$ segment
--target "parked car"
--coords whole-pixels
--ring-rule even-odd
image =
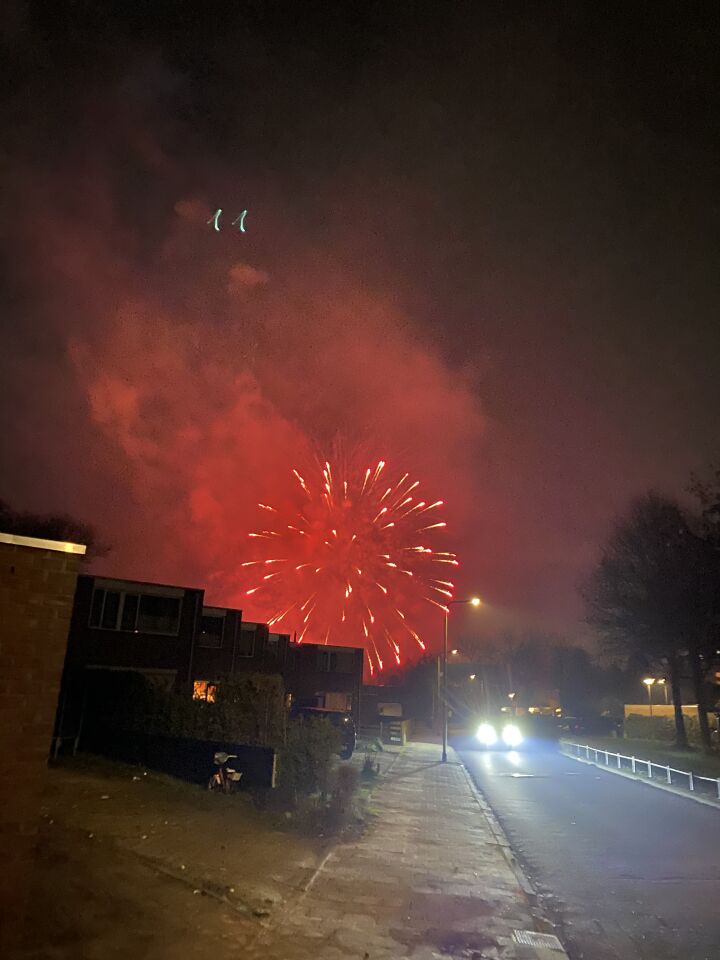
[[[293,718],[299,717],[325,719],[340,731],[342,745],[338,755],[343,759],[349,759],[355,750],[356,742],[356,727],[352,716],[346,712],[329,710],[321,707],[297,706],[290,712]]]

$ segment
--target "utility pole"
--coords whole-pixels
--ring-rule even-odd
[[[442,762],[447,762],[448,724],[447,689],[447,666],[448,644],[448,627],[449,611],[447,608],[444,615],[444,634],[442,658],[442,685],[441,708],[443,712],[443,717],[442,732],[443,736],[442,747]]]
[[[450,605],[459,604],[469,604],[476,608],[482,606],[482,602],[477,596],[466,599],[458,600],[449,600],[444,608],[444,629],[442,655],[442,681],[441,708],[443,712],[442,735],[442,762],[447,762],[448,722],[447,682],[448,650],[448,625],[450,610]]]

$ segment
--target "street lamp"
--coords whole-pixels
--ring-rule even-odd
[[[669,702],[668,699],[668,695],[667,678],[660,678],[656,680],[657,684],[661,685],[664,693],[664,702],[667,706]]]
[[[442,762],[447,762],[448,722],[447,681],[448,649],[448,626],[450,609],[450,605],[455,604],[469,604],[477,609],[481,604],[481,600],[477,597],[473,597],[468,599],[456,600],[449,600],[445,606],[444,611],[444,636],[442,658],[442,688],[441,701],[443,713],[443,721]]]
[[[651,719],[653,716],[652,689],[652,687],[656,681],[654,678],[647,677],[643,679],[643,684],[646,685],[647,690],[648,694],[649,710]]]

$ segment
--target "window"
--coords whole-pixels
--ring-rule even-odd
[[[352,708],[352,694],[345,692],[325,692],[323,696],[323,707],[328,710],[343,712],[351,712]]]
[[[121,630],[134,631],[137,619],[137,614],[140,598],[138,594],[124,594],[123,611],[121,621]]]
[[[104,629],[117,629],[117,623],[120,606],[121,594],[116,591],[105,591],[105,595],[100,624]]]
[[[266,648],[267,656],[279,659],[282,651],[286,650],[289,642],[289,638],[286,634],[270,633],[267,635]]]
[[[142,632],[147,632],[169,634],[178,634],[181,602],[179,598],[153,595],[141,595],[139,605],[137,620],[137,631]]]
[[[318,651],[318,670],[323,672],[342,673],[350,673],[354,672],[355,657],[353,652],[349,650],[320,648]]]
[[[221,648],[223,640],[223,632],[225,621],[225,615],[214,615],[202,614],[200,622],[200,630],[198,640],[198,646],[208,648]]]
[[[241,627],[237,650],[237,656],[242,657],[253,657],[255,650],[256,626],[253,624],[241,624]]]
[[[335,672],[337,665],[337,653],[334,651],[323,649],[318,650],[318,669],[323,672]]]
[[[193,684],[193,700],[202,700],[210,703],[215,702],[217,689],[216,684],[206,680],[195,680]]]
[[[95,589],[93,593],[91,607],[89,625],[92,627],[99,627],[100,623],[105,595],[105,591],[101,589]]]
[[[123,595],[122,591],[102,589],[95,589],[93,593],[89,623],[91,627],[113,630],[117,630],[122,605]],[[129,629],[124,626],[120,629]]]
[[[180,596],[145,594],[96,587],[93,593],[89,622],[90,627],[116,631],[154,633],[168,635],[178,635],[182,600]]]

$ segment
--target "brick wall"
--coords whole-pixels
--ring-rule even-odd
[[[6,535],[0,532],[0,759],[2,766],[0,781],[0,840],[2,851],[2,867],[0,871],[0,957],[4,955],[19,935],[25,903],[28,895],[36,844],[40,803],[46,772],[78,567],[84,547]]]

